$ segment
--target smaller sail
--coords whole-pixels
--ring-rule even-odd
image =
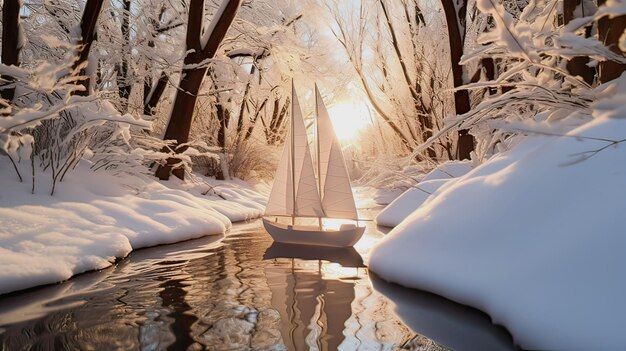
[[[265,211],[265,215],[269,216],[273,215],[278,216],[291,216],[294,212],[294,207],[293,182],[291,160],[291,131],[289,131],[284,145],[282,154],[275,176],[273,185]]]
[[[358,219],[358,217],[348,173],[342,151],[326,108],[322,100],[321,95],[316,85],[315,89],[316,93],[316,105],[318,136],[320,190],[322,197],[322,204],[326,217],[331,218],[354,219]]]

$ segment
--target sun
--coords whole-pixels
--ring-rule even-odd
[[[329,115],[333,125],[336,134],[339,140],[345,142],[354,141],[359,134],[365,129],[371,125],[369,114],[366,104],[359,104],[352,101],[336,103],[328,109]]]

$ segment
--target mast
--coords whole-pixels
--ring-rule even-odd
[[[323,190],[321,184],[321,162],[320,151],[319,130],[319,126],[318,103],[318,95],[317,90],[318,91],[317,83],[315,83],[315,92],[316,90],[315,97],[315,122],[316,128],[315,139],[317,150],[316,154],[317,164],[318,187],[320,195],[320,199],[323,204],[323,195],[324,197]],[[322,230],[322,219],[320,216],[318,219],[319,229]]]
[[[291,116],[291,126],[290,130],[291,136],[291,144],[290,148],[291,154],[291,165],[292,187],[292,202],[293,204],[291,216],[292,218],[292,226],[295,226],[295,213],[296,205],[295,201],[296,197],[295,190],[295,141],[294,143],[295,137],[294,130],[295,108],[294,100],[295,92],[295,88],[293,78],[292,79],[292,99],[291,103],[292,107]]]

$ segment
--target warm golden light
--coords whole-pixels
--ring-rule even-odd
[[[339,230],[342,224],[353,224],[356,222],[355,221],[343,219],[324,218],[322,219],[323,227],[326,230]]]
[[[331,106],[328,111],[337,136],[340,141],[353,141],[359,134],[362,131],[370,125],[369,114],[366,105],[353,102],[343,102]]]

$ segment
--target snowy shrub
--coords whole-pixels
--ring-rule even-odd
[[[17,97],[7,108],[6,114],[0,121],[0,139],[4,142],[0,145],[3,154],[7,155],[12,161],[19,178],[24,180],[15,162],[19,162],[23,159],[30,159],[33,177],[33,191],[34,189],[34,159],[35,155],[39,156],[41,166],[45,169],[51,166],[54,179],[61,178],[74,163],[74,156],[77,152],[67,152],[70,148],[74,150],[80,148],[80,132],[73,133],[71,128],[76,128],[77,124],[59,122],[64,116],[68,116],[68,111],[76,108],[83,103],[89,103],[84,98],[71,95],[76,89],[75,80],[67,73],[71,71],[71,59],[67,57],[56,64],[45,61],[37,61],[29,68],[22,68],[0,65],[0,74],[12,76],[15,80],[15,89]],[[64,151],[60,150],[56,147],[45,147],[46,144],[51,144],[53,140],[64,147]],[[50,128],[51,125],[68,125],[64,128]]]
[[[0,119],[0,136],[2,153],[11,159],[19,178],[24,179],[16,163],[29,159],[32,172],[33,192],[35,184],[35,167],[44,172],[49,171],[53,180],[51,192],[54,193],[56,183],[63,180],[66,174],[76,166],[86,152],[98,159],[103,150],[117,149],[119,160],[131,155],[129,148],[122,150],[121,145],[130,145],[131,128],[142,130],[150,127],[150,123],[136,118],[128,114],[122,116],[111,103],[97,94],[85,97],[73,94],[80,88],[76,83],[78,77],[72,70],[72,56],[67,56],[54,64],[48,61],[39,61],[23,68],[0,66],[0,72],[16,77],[16,87],[17,97],[13,103],[9,105],[10,114]]]
[[[418,184],[422,177],[428,172],[427,163],[425,162],[420,163],[403,167],[406,162],[398,162],[398,159],[392,158],[390,162],[388,155],[384,155],[368,160],[368,169],[356,182],[367,185],[379,189],[396,189],[405,190]]]
[[[208,146],[205,142],[195,140],[187,143],[177,145],[173,140],[162,140],[145,133],[135,133],[127,140],[118,140],[112,139],[110,143],[105,143],[92,150],[90,156],[91,168],[95,171],[106,170],[116,174],[124,173],[136,176],[153,178],[153,165],[164,165],[169,162],[173,169],[182,168],[188,175],[192,172],[196,161],[208,158],[216,158],[218,148]],[[186,150],[179,153],[174,148]]]
[[[615,1],[610,1],[591,16],[576,19],[565,25],[556,26],[556,12],[558,0],[540,1],[531,1],[516,19],[496,0],[479,0],[476,5],[485,14],[491,17],[495,24],[493,29],[480,35],[477,40],[482,46],[462,59],[465,64],[488,57],[500,63],[498,67],[499,74],[495,79],[466,85],[461,89],[482,90],[489,88],[503,89],[501,95],[487,96],[468,113],[450,118],[445,121],[446,126],[412,153],[417,154],[451,131],[469,129],[477,139],[476,155],[481,159],[505,145],[512,135],[532,133],[562,134],[591,118],[591,104],[602,96],[603,88],[588,83],[581,77],[570,72],[567,67],[568,62],[577,56],[590,58],[587,67],[593,67],[606,60],[626,63],[625,57],[610,50],[599,39],[597,34],[586,36],[585,28],[596,28],[599,20],[605,17],[614,17],[626,13],[626,7]]]
[[[247,141],[243,140],[237,143],[233,143],[227,150],[228,169],[231,176],[246,180],[251,179],[271,179],[274,175],[275,170],[278,163],[277,157],[280,153],[276,152],[276,148],[257,141],[253,139]]]

